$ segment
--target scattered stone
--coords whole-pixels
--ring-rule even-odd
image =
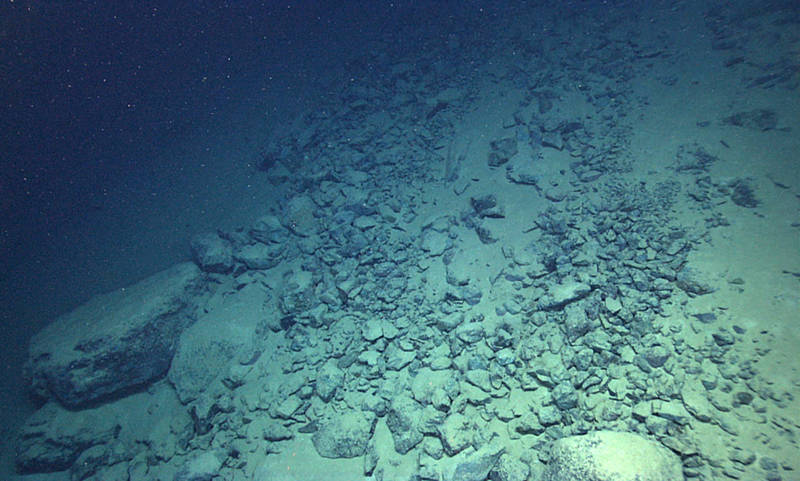
[[[442,255],[447,249],[451,247],[452,243],[447,234],[430,229],[427,229],[422,233],[420,247],[431,256],[434,257]]]
[[[305,195],[300,195],[292,198],[287,204],[284,210],[284,215],[281,220],[284,227],[298,236],[305,237],[315,234],[318,227],[318,223],[315,217],[315,212],[317,212],[318,208],[311,198]]]
[[[545,147],[549,147],[553,148],[557,150],[562,150],[564,147],[564,141],[560,131],[551,131],[549,132],[544,132],[542,135],[541,144]]]
[[[757,208],[760,203],[756,197],[752,186],[747,182],[743,180],[738,180],[732,184],[731,199],[736,205],[747,208]]]
[[[503,209],[497,202],[496,196],[490,194],[476,198],[474,197],[470,198],[470,203],[476,215],[481,218],[489,217],[490,218],[501,218],[505,217]]]
[[[537,169],[537,158],[520,155],[514,157],[506,166],[506,178],[513,183],[525,185],[538,186],[542,179],[541,169]]]
[[[546,427],[556,425],[561,423],[562,417],[562,413],[557,407],[553,406],[545,406],[537,411],[538,419],[541,425]]]
[[[503,454],[493,468],[490,474],[489,479],[493,481],[524,481],[528,480],[531,473],[530,467],[524,462],[507,454]]]
[[[645,348],[642,352],[642,356],[652,368],[658,368],[663,366],[670,357],[671,353],[664,345],[655,345]]]

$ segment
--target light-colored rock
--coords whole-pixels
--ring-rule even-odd
[[[542,476],[542,481],[684,481],[680,459],[668,449],[653,441],[632,433],[605,431],[599,431],[583,435],[563,438],[555,442],[551,449],[550,460]]]

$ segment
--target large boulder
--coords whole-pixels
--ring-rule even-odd
[[[223,382],[230,386],[237,384],[242,380],[230,379],[230,374],[236,371],[237,366],[249,365],[256,361],[260,353],[256,333],[264,319],[263,306],[269,295],[259,283],[251,283],[235,291],[218,291],[204,306],[203,312],[198,315],[198,321],[188,328],[181,334],[176,352],[166,376],[175,389],[181,402],[186,404],[196,399],[204,392],[212,392],[223,387]]]
[[[32,338],[24,371],[32,392],[37,396],[46,399],[54,398],[69,409],[81,408],[121,394],[160,378],[166,373],[174,354],[179,334],[195,320],[195,304],[191,299],[204,290],[203,273],[193,263],[182,263],[143,280],[133,286],[97,296],[72,311],[58,318]]]
[[[632,433],[605,431],[600,431],[587,434],[563,438],[553,443],[549,462],[542,476],[542,481],[684,481],[682,465],[678,456],[659,444]]]
[[[366,452],[367,446],[372,436],[377,419],[374,413],[363,411],[348,411],[344,413],[327,416],[320,421],[319,428],[312,437],[313,445],[320,456],[327,458],[352,458],[361,456]]]

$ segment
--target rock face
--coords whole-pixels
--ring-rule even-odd
[[[607,431],[598,431],[586,435],[574,436],[560,439],[553,444],[550,461],[542,477],[543,481],[684,481],[681,462],[678,457],[667,449],[636,434]]]
[[[68,469],[84,450],[93,446],[102,445],[113,440],[119,431],[119,425],[114,417],[108,415],[109,409],[90,409],[75,413],[66,410],[51,401],[31,416],[23,427],[21,433],[15,444],[16,450],[16,468],[22,473],[48,472]]]
[[[33,393],[41,398],[54,398],[68,408],[79,408],[115,395],[163,376],[169,367],[179,335],[195,319],[189,299],[201,291],[203,278],[200,269],[191,263],[183,263],[156,274],[130,287],[95,297],[83,305],[55,320],[32,339],[24,372]]]

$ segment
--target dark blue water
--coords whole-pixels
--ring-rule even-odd
[[[429,38],[447,40],[446,24],[456,11],[491,19],[493,5],[480,2],[183,2],[147,5],[136,2],[70,2],[4,2],[0,8],[0,109],[0,205],[2,220],[0,224],[0,299],[16,307],[2,312],[4,330],[19,324],[18,319],[35,320],[35,326],[97,293],[135,280],[127,273],[85,271],[64,256],[64,245],[75,246],[80,234],[102,226],[93,218],[110,215],[111,206],[138,203],[187,186],[171,186],[189,167],[185,158],[164,156],[165,150],[190,146],[198,152],[214,150],[213,134],[231,111],[242,106],[265,115],[265,129],[281,102],[307,106],[315,95],[331,94],[316,88],[314,82],[331,75],[332,65],[347,73],[347,63],[369,58],[370,40],[387,39],[399,50],[423,49],[422,39],[398,34],[408,26],[429,26]],[[151,258],[139,258],[139,279],[165,266],[156,247]],[[241,147],[258,151],[266,136],[241,136]],[[185,241],[177,238],[164,244]]]

